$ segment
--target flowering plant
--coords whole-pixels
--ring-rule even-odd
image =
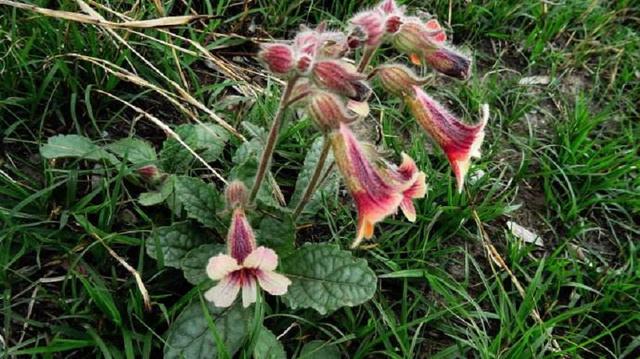
[[[191,296],[201,299],[186,307],[169,329],[164,354],[166,358],[195,358],[217,356],[223,348],[231,356],[246,343],[250,343],[256,357],[264,357],[260,351],[266,347],[277,358],[286,356],[277,338],[263,325],[264,313],[281,302],[270,297],[275,295],[291,310],[310,308],[323,315],[344,307],[360,305],[373,297],[378,280],[364,259],[354,257],[353,252],[328,243],[296,243],[296,220],[315,215],[321,196],[336,192],[341,178],[358,213],[351,245],[354,250],[375,237],[375,225],[400,211],[409,222],[417,221],[416,203],[427,195],[427,175],[407,153],[401,153],[399,162],[389,159],[360,136],[361,120],[369,115],[368,101],[373,93],[372,82],[401,101],[449,161],[455,180],[456,192],[462,192],[472,157],[479,157],[488,115],[485,105],[482,119],[474,126],[461,121],[424,90],[430,79],[418,76],[406,63],[373,64],[384,43],[407,56],[411,65],[426,65],[441,74],[460,80],[466,80],[471,74],[471,59],[446,43],[447,35],[436,19],[423,19],[410,15],[393,0],[385,0],[373,8],[360,12],[350,19],[344,32],[328,29],[324,23],[312,28],[302,28],[291,41],[263,44],[257,56],[267,70],[286,84],[268,132],[248,122],[242,123],[253,138],[239,145],[232,159],[234,166],[225,177],[220,175],[207,164],[218,159],[229,140],[229,129],[211,124],[183,125],[173,130],[165,128],[173,136],[164,143],[159,157],[149,143],[127,138],[102,148],[77,135],[55,136],[40,150],[46,158],[77,155],[78,151],[70,153],[65,149],[83,147],[86,158],[121,164],[121,159],[135,165],[138,181],[153,189],[140,195],[139,202],[145,206],[164,204],[172,211],[172,218],[185,219],[167,226],[156,227],[146,243],[146,252],[163,266],[181,268],[186,279],[197,287]],[[288,207],[270,170],[273,155],[287,110],[294,106],[308,115],[321,135],[309,150]],[[224,196],[202,179],[185,175],[194,157],[204,164],[226,185]],[[225,246],[211,239],[211,233],[227,240]],[[210,329],[217,335],[201,335]]]

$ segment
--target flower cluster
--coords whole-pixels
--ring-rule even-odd
[[[304,99],[307,111],[329,142],[338,168],[355,203],[358,212],[357,233],[352,247],[373,236],[375,223],[401,210],[409,221],[415,221],[416,215],[413,200],[423,198],[426,193],[425,175],[408,155],[402,153],[402,163],[396,166],[383,158],[371,146],[358,140],[352,128],[354,122],[368,114],[367,100],[372,92],[367,79],[376,78],[385,90],[403,100],[419,124],[445,153],[455,174],[457,191],[462,191],[465,177],[472,157],[479,157],[486,121],[471,126],[460,121],[422,89],[428,80],[419,77],[407,66],[400,64],[382,64],[365,74],[370,62],[382,43],[388,43],[399,52],[407,54],[414,65],[427,64],[438,72],[459,79],[469,78],[471,63],[469,58],[447,45],[447,35],[436,19],[423,20],[417,17],[406,15],[406,10],[396,4],[394,0],[384,0],[374,8],[360,12],[350,19],[347,34],[327,30],[324,23],[315,29],[303,29],[290,44],[264,44],[258,56],[271,72],[296,84],[294,91],[296,100]],[[361,55],[357,68],[344,57],[360,48]]]
[[[250,195],[242,183],[233,181],[226,190],[227,201],[232,217],[227,237],[228,251],[211,258],[206,268],[208,276],[219,283],[205,293],[205,297],[217,306],[224,307],[231,305],[242,288],[242,301],[245,307],[256,301],[258,285],[273,296],[285,294],[292,281],[275,271],[278,261],[276,253],[269,248],[257,247],[254,234],[245,214],[246,208],[253,202],[268,169],[285,108],[295,103],[303,106],[325,138],[325,144],[316,169],[293,215],[298,215],[318,183],[329,149],[333,152],[335,163],[355,204],[358,214],[356,234],[352,249],[373,236],[375,224],[400,211],[411,223],[416,220],[415,200],[426,197],[426,175],[407,154],[402,153],[400,165],[388,161],[372,145],[359,140],[353,125],[369,113],[368,100],[372,92],[368,80],[376,79],[384,90],[401,99],[420,125],[443,151],[453,169],[457,190],[461,193],[471,157],[479,157],[488,115],[476,125],[466,125],[425,92],[423,88],[429,80],[418,76],[404,64],[381,64],[369,71],[369,65],[382,44],[387,43],[400,52],[406,54],[413,65],[428,65],[438,72],[457,79],[467,79],[470,74],[471,60],[447,44],[447,35],[436,19],[423,20],[406,14],[406,10],[391,0],[384,0],[374,8],[360,12],[350,19],[347,33],[330,30],[322,23],[314,29],[303,27],[291,42],[263,44],[258,57],[271,73],[286,80],[286,86],[273,122]],[[361,53],[356,67],[347,55]]]
[[[329,141],[337,166],[354,201],[358,212],[357,232],[353,247],[372,237],[375,224],[400,209],[409,221],[415,221],[416,215],[413,200],[423,198],[426,193],[425,175],[408,155],[402,153],[402,164],[395,165],[382,158],[373,147],[358,140],[351,125],[368,112],[367,100],[371,93],[367,79],[376,78],[385,90],[403,100],[418,122],[446,154],[455,175],[457,191],[462,191],[465,177],[470,165],[470,157],[479,157],[486,121],[476,125],[467,125],[459,120],[422,89],[428,80],[418,77],[410,68],[400,64],[382,64],[365,76],[365,70],[382,43],[389,43],[397,50],[408,55],[412,64],[427,64],[438,72],[459,79],[469,78],[471,62],[469,58],[447,45],[447,35],[435,18],[424,21],[418,17],[406,15],[406,10],[396,4],[394,0],[384,0],[374,8],[360,12],[350,19],[347,34],[327,30],[324,23],[315,29],[303,29],[290,44],[281,43],[263,45],[259,57],[271,72],[296,84],[294,91],[296,100],[303,99],[308,113]],[[351,65],[345,56],[361,47],[361,57],[357,67]]]

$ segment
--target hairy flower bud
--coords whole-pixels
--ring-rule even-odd
[[[349,123],[355,121],[358,117],[357,115],[349,112],[341,99],[335,94],[325,91],[315,91],[310,97],[308,108],[308,113],[317,125],[324,131],[338,128],[341,123]]]
[[[353,66],[345,62],[336,60],[326,60],[317,62],[312,70],[312,79],[317,85],[333,92],[350,98],[359,101],[365,101],[369,96],[371,91],[365,80],[365,76],[357,71]]]
[[[395,48],[399,51],[411,55],[416,55],[423,56],[425,52],[433,51],[436,50],[439,44],[433,43],[429,38],[430,34],[425,25],[419,22],[415,19],[408,20],[402,24],[394,35],[392,41]]]
[[[452,77],[462,80],[464,80],[468,78],[470,74],[470,67],[471,63],[470,59],[455,51],[446,47],[442,47],[434,51],[426,53],[424,57],[425,61],[432,67],[439,72]]]
[[[138,174],[142,177],[144,181],[150,184],[157,184],[167,176],[163,173],[154,165],[147,165],[137,169]]]
[[[283,44],[261,44],[261,50],[258,54],[258,58],[262,61],[271,72],[278,75],[284,75],[289,73],[294,68],[294,51],[291,46]]]
[[[377,8],[385,14],[391,14],[402,13],[402,11],[398,6],[395,1],[396,0],[383,0],[378,6]]]
[[[365,35],[365,42],[367,46],[374,47],[379,45],[385,32],[385,28],[386,16],[381,12],[375,9],[373,10],[365,11],[355,15],[350,21],[351,24],[361,29],[361,30]]]
[[[385,90],[397,96],[402,96],[406,94],[413,93],[413,86],[422,86],[428,81],[423,78],[419,78],[413,71],[404,65],[396,64],[390,64],[388,65],[382,65],[376,69],[375,74]]]
[[[225,197],[229,208],[234,209],[240,207],[245,207],[248,202],[248,198],[247,189],[243,182],[237,180],[230,183],[227,187],[225,191]]]

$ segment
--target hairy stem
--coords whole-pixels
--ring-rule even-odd
[[[250,195],[250,202],[254,201],[256,197],[266,173],[270,166],[271,159],[275,148],[279,131],[282,124],[283,116],[293,89],[298,78],[296,75],[287,81],[280,100],[277,111],[272,123],[265,146],[265,148],[261,156],[253,186]]]
[[[322,176],[323,168],[329,153],[330,146],[330,142],[329,137],[325,136],[322,149],[317,162],[316,166],[309,182],[304,192],[293,213],[293,221],[301,214],[309,200],[310,200]]]
[[[370,63],[374,55],[378,48],[377,46],[373,47],[365,46],[362,57],[361,56],[360,61],[357,67],[357,71],[361,73],[363,73],[366,68]]]

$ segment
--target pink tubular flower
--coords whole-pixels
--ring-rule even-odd
[[[414,86],[414,96],[405,96],[406,100],[410,109],[418,122],[444,151],[454,172],[458,192],[462,191],[466,174],[470,166],[470,158],[480,158],[480,150],[485,134],[484,129],[486,125],[488,116],[485,115],[481,122],[475,125],[467,125],[456,118],[441,105],[418,87]]]
[[[284,75],[290,72],[294,67],[294,51],[291,46],[283,44],[261,44],[261,50],[258,54],[259,59],[261,59],[272,73],[280,75]]]
[[[342,95],[358,101],[366,100],[370,94],[370,89],[365,80],[365,75],[358,73],[353,66],[345,62],[337,60],[324,60],[316,63],[312,70],[312,80],[319,86],[340,95]]]
[[[336,163],[345,181],[347,187],[355,202],[358,214],[357,234],[351,248],[357,247],[363,239],[373,237],[374,225],[388,216],[395,213],[406,197],[417,198],[420,191],[411,192],[411,188],[421,181],[424,186],[424,177],[410,169],[406,171],[401,167],[393,170],[372,162],[370,153],[358,142],[353,133],[346,124],[341,123],[337,129],[330,133],[330,139]],[[410,178],[404,177],[405,173]]]
[[[243,193],[239,195],[237,185],[234,191],[229,191],[227,198],[238,201],[229,205],[234,206],[231,224],[227,238],[228,254],[219,254],[209,259],[206,269],[208,276],[219,283],[205,293],[205,298],[218,307],[228,307],[233,303],[241,288],[243,306],[247,307],[256,301],[257,293],[257,284],[264,290],[273,295],[282,295],[286,293],[291,281],[286,277],[275,272],[278,261],[277,254],[271,249],[261,246],[256,248],[255,236],[249,224],[241,204],[245,197]],[[238,183],[234,182],[230,185],[230,189]]]

